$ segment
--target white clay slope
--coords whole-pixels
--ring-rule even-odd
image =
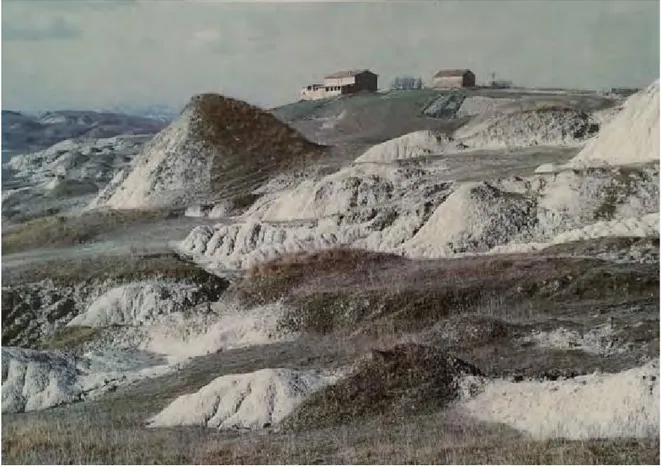
[[[537,195],[537,211],[536,232],[533,238],[517,240],[546,242],[564,232],[585,227],[601,219],[608,221],[638,217],[658,212],[659,189],[658,164],[641,168],[633,172],[623,173],[618,169],[607,168],[582,172],[565,170],[557,174],[543,174],[529,179],[531,188]]]
[[[399,167],[387,164],[371,163],[360,163],[351,165],[318,180],[305,180],[293,189],[281,191],[274,197],[265,197],[264,201],[259,201],[246,213],[247,217],[269,222],[283,222],[303,220],[313,220],[367,210],[378,207],[413,205],[424,200],[420,199],[420,192],[430,185],[434,185],[445,169],[445,165],[438,163],[424,169],[418,169]]]
[[[242,269],[281,255],[338,246],[350,246],[385,251],[398,247],[419,229],[434,209],[451,191],[453,184],[438,182],[438,174],[444,168],[431,168],[427,170],[401,168],[376,164],[357,164],[325,177],[317,182],[307,181],[292,190],[285,191],[270,199],[258,202],[247,214],[243,222],[211,226],[201,226],[194,229],[180,245],[180,251],[200,262],[210,262],[227,269]]]
[[[190,120],[193,116],[193,109],[185,109],[179,119],[155,136],[135,160],[130,170],[121,175],[120,179],[112,181],[100,195],[94,205],[102,205],[119,209],[154,208],[179,204],[195,199],[199,195],[209,191],[211,182],[211,167],[213,156],[208,148],[191,136],[190,129]]]
[[[293,339],[297,334],[278,329],[278,324],[284,309],[279,303],[248,309],[222,300],[211,305],[208,311],[200,313],[188,312],[178,312],[161,318],[146,328],[144,339],[140,345],[141,349],[164,356],[171,363],[183,361],[192,357],[205,355],[219,351],[260,345]]]
[[[455,132],[454,137],[455,141],[464,145],[467,149],[480,150],[510,149],[539,146],[572,146],[581,145],[597,127],[596,122],[589,114],[575,110],[561,109],[542,109],[502,114],[498,113],[483,115],[470,122]]]
[[[169,371],[168,367],[157,361],[145,362],[130,355],[108,353],[100,355],[89,355],[77,357],[58,351],[49,351],[35,350],[16,347],[2,347],[2,413],[13,413],[40,410],[95,397],[111,389],[120,383],[125,383],[147,376],[154,376]]]
[[[198,204],[209,204],[225,197],[241,196],[258,187],[274,174],[289,171],[310,157],[320,155],[323,151],[322,147],[307,140],[295,130],[279,120],[271,113],[242,101],[210,93],[193,96],[176,121],[157,135],[135,160],[131,170],[115,179],[93,205],[119,209],[184,208]]]
[[[534,204],[533,200],[521,194],[502,191],[484,182],[464,184],[452,193],[436,210],[416,235],[403,245],[402,253],[414,257],[438,257],[451,255],[456,253],[484,251],[496,245],[504,243],[515,237],[525,234],[532,226]]]
[[[470,97],[466,97],[455,115],[456,118],[460,118],[485,114],[500,111],[504,113],[509,107],[512,107],[521,101],[516,99],[508,98],[495,98],[483,96],[472,96]]]
[[[637,217],[628,218],[609,221],[601,221],[581,228],[569,230],[561,233],[557,235],[547,242],[513,243],[497,246],[490,250],[489,253],[524,253],[543,249],[553,245],[578,241],[607,237],[655,237],[659,235],[659,212]]]
[[[488,182],[471,182],[458,185],[447,182],[434,182],[438,172],[423,169],[409,170],[375,164],[358,164],[326,177],[318,182],[306,181],[294,189],[258,203],[237,223],[198,227],[180,244],[181,251],[199,262],[223,269],[244,269],[285,254],[342,246],[397,253],[412,257],[432,258],[467,253],[482,253],[501,245],[535,242],[555,242],[609,235],[625,236],[640,230],[646,235],[655,233],[644,216],[658,211],[658,166],[643,168],[634,173],[621,174],[615,169],[601,169],[587,173],[564,171],[558,174],[542,174],[523,179],[515,177]],[[605,216],[601,224],[594,221]]]
[[[61,353],[31,350],[12,347],[2,347],[2,413],[11,413],[37,410],[75,401],[79,398],[82,391],[80,380],[80,373],[74,360],[66,355]]]
[[[165,426],[192,425],[223,429],[237,428],[259,429],[268,424],[277,424],[289,414],[311,394],[336,381],[337,376],[310,371],[299,371],[279,368],[281,369],[265,369],[246,374],[234,374],[219,377],[195,393],[181,396],[149,421],[150,427]]]
[[[140,325],[152,322],[160,315],[168,315],[180,310],[194,302],[193,298],[200,287],[178,283],[169,283],[165,281],[140,281],[118,286],[111,289],[97,298],[87,307],[86,311],[79,315],[69,322],[67,326],[103,327],[113,325]]]
[[[659,212],[638,217],[609,221],[603,221],[583,227],[584,228],[564,232],[556,236],[551,242],[556,244],[565,243],[587,239],[605,237],[653,237],[659,235]]]
[[[278,329],[278,324],[284,309],[279,303],[247,309],[237,304],[221,302],[166,314],[172,310],[149,309],[140,316],[141,310],[138,302],[132,302],[135,308],[103,309],[103,313],[88,313],[86,317],[90,322],[82,321],[82,325],[103,326],[113,323],[122,325],[109,328],[86,347],[85,353],[79,356],[57,351],[28,349],[17,347],[2,347],[2,413],[12,413],[46,409],[51,407],[95,398],[112,389],[146,377],[152,377],[176,370],[190,358],[220,351],[295,339],[298,334]],[[94,310],[98,304],[89,308]]]
[[[426,130],[409,133],[373,146],[355,160],[359,162],[375,162],[386,163],[420,157],[457,153],[463,151],[512,149],[539,146],[575,146],[583,144],[592,134],[598,126],[598,119],[589,114],[579,111],[563,109],[540,109],[534,110],[504,112],[492,111],[479,115],[455,132],[452,138]]]
[[[589,142],[577,156],[569,162],[568,166],[573,167],[604,165],[623,165],[655,161],[659,161],[659,82],[658,80],[645,89],[629,97],[621,110],[608,124],[603,127],[596,138]]]
[[[613,326],[609,322],[608,324],[596,327],[583,332],[578,331],[561,327],[548,331],[535,331],[530,335],[521,340],[528,344],[532,344],[540,348],[568,350],[576,351],[579,350],[589,354],[600,355],[610,355],[616,353],[622,353],[626,351],[625,346],[618,346],[615,339]]]
[[[624,176],[615,169],[602,169],[588,173],[564,171],[556,175],[535,175],[527,179],[511,178],[488,182],[471,182],[458,185],[450,183],[432,183],[433,173],[412,173],[405,177],[376,178],[346,169],[315,183],[305,181],[297,188],[255,206],[244,221],[213,226],[201,226],[193,230],[181,245],[181,251],[199,262],[223,269],[244,269],[286,254],[342,246],[397,253],[414,258],[433,258],[468,253],[482,253],[503,245],[535,242],[548,244],[605,236],[652,236],[657,231],[649,224],[655,219],[646,217],[658,211],[658,166],[645,168]],[[298,216],[305,219],[291,223]]]
[[[3,167],[12,170],[14,178],[25,178],[35,182],[42,181],[54,176],[64,176],[69,179],[108,181],[112,177],[111,173],[126,164],[126,159],[131,159],[152,136],[145,136],[117,136],[112,138],[98,139],[82,139],[62,141],[42,151],[12,157]]]
[[[356,162],[380,162],[384,163],[393,161],[418,157],[444,154],[452,148],[451,144],[447,137],[437,135],[430,131],[416,131],[384,142],[373,146],[357,159]]]
[[[181,244],[180,251],[190,256],[200,262],[206,262],[204,258],[224,269],[245,269],[285,254],[328,248],[340,243],[337,236],[333,233],[326,234],[312,227],[287,227],[267,224],[253,221],[239,224],[227,225],[220,224],[213,227],[201,226],[194,229]],[[345,235],[344,239],[350,242],[354,240]]]
[[[658,359],[640,367],[613,374],[597,373],[566,380],[548,381],[526,381],[517,383],[505,380],[498,380],[477,384],[478,394],[463,401],[459,406],[471,415],[483,421],[505,424],[529,434],[537,439],[559,438],[578,439],[647,437],[659,438],[659,372]]]

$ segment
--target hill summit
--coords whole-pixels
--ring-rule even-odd
[[[292,169],[306,160],[322,153],[323,147],[313,143],[266,111],[242,101],[215,94],[201,94],[193,97],[182,112],[179,118],[158,134],[154,138],[137,157],[131,167],[119,173],[99,195],[91,206],[105,206],[122,209],[169,207],[183,207],[193,203],[207,202],[244,194],[256,188],[274,174]]]

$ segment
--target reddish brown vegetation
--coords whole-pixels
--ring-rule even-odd
[[[202,140],[216,147],[222,147],[232,153],[237,152],[263,157],[274,162],[285,154],[289,157],[319,152],[323,147],[309,141],[299,133],[278,119],[270,113],[243,101],[215,94],[202,94],[193,97],[188,105],[193,110],[192,131]]]
[[[260,264],[247,271],[247,278],[266,277],[278,275],[301,276],[311,275],[344,274],[348,273],[359,274],[389,264],[408,261],[403,258],[393,254],[373,252],[365,250],[342,248],[333,248],[324,250],[296,253],[281,257],[265,263]]]
[[[410,415],[435,409],[446,405],[457,397],[457,377],[463,374],[480,375],[480,371],[472,365],[449,355],[437,348],[413,344],[402,344],[383,350],[373,350],[369,356],[356,364],[354,371],[341,381],[314,394],[301,405],[285,423],[285,426],[301,428],[331,426],[340,423],[354,422],[362,417],[378,415]]]
[[[268,112],[243,101],[215,94],[208,93],[194,96],[186,108],[190,113],[190,129],[194,140],[216,154],[212,163],[212,187],[217,194],[232,195],[248,193],[253,189],[274,174],[292,170],[305,165],[325,153],[325,148],[307,140],[304,136]]]

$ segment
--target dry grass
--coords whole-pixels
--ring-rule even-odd
[[[311,280],[323,281],[338,278],[352,277],[356,280],[363,280],[363,284],[368,283],[364,280],[376,270],[392,262],[396,264],[407,261],[403,258],[395,255],[348,248],[334,248],[324,250],[291,254],[260,264],[246,271],[243,281],[238,284],[234,291],[240,300],[249,306],[274,302],[282,298],[295,288]]]
[[[373,350],[369,356],[358,363],[350,375],[335,384],[315,393],[302,404],[284,423],[286,428],[305,429],[336,426],[356,421],[363,418],[386,415],[396,417],[410,416],[419,413],[438,409],[449,404],[457,395],[456,377],[462,374],[480,375],[478,369],[467,363],[448,355],[440,349],[416,344],[403,344],[383,350]]]
[[[572,258],[561,258],[514,254],[431,260],[410,260],[397,255],[350,249],[339,248],[289,255],[263,264],[249,270],[242,285],[249,289],[252,281],[271,281],[273,287],[279,287],[279,294],[315,292],[361,292],[367,290],[383,292],[401,292],[409,290],[434,290],[441,286],[465,287],[470,285],[493,284],[501,289],[508,285],[516,285],[521,295],[541,293],[548,287],[548,292],[553,292],[554,281],[560,280],[562,286],[567,286],[568,282],[593,270],[604,271],[608,268],[600,261]]]
[[[388,263],[407,260],[403,258],[393,254],[346,248],[334,248],[329,249],[289,254],[255,266],[247,271],[246,278],[266,278],[276,276],[307,276],[311,274],[341,274],[366,272]]]
[[[184,450],[187,443],[168,433],[153,433],[146,430],[134,429],[127,430],[120,427],[108,425],[95,425],[93,417],[85,415],[72,420],[56,420],[45,418],[32,418],[26,423],[3,423],[2,455],[4,463],[33,464],[75,464],[82,465],[94,463],[113,464],[156,464],[167,463],[186,464],[191,455]]]
[[[581,240],[553,245],[548,247],[544,250],[545,254],[562,255],[560,254],[579,256],[595,256],[599,254],[605,254],[613,252],[625,251],[634,249],[646,251],[652,253],[656,252],[656,256],[658,259],[659,241],[659,237],[602,237],[598,238]]]
[[[293,129],[268,112],[243,101],[215,94],[208,93],[194,96],[189,104],[194,111],[193,131],[201,140],[218,147],[222,147],[234,152],[244,151],[257,154],[274,154],[280,152],[296,155],[319,149],[321,147],[310,142]]]
[[[360,464],[654,464],[659,464],[659,441],[655,439],[644,440],[542,441],[528,440],[504,427],[481,425],[455,420],[441,414],[411,417],[406,420],[378,419],[368,422],[341,426],[330,430],[314,430],[298,433],[264,432],[241,434],[194,428],[170,429],[150,429],[127,425],[119,420],[113,424],[99,423],[104,415],[81,413],[72,417],[44,413],[3,420],[2,454],[4,463],[31,464],[35,463],[64,464],[309,464],[315,463]]]
[[[493,464],[520,465],[577,464],[585,465],[622,464],[657,464],[659,459],[658,452],[658,444],[655,440],[631,441],[627,440],[607,441],[603,440],[581,441],[553,440],[555,441],[522,441],[504,444],[496,443],[478,443],[453,447],[440,447],[432,442],[420,447],[409,447],[408,452],[401,452],[401,448],[385,444],[364,449],[356,453],[358,463],[383,463],[388,462],[402,464],[406,463],[421,464],[460,464],[489,465]]]
[[[261,196],[253,193],[249,193],[237,196],[230,199],[230,207],[229,205],[230,212],[239,214],[254,204]]]
[[[59,259],[30,263],[23,267],[13,267],[3,272],[3,285],[20,285],[47,280],[51,280],[56,284],[66,286],[81,282],[103,280],[111,280],[121,282],[154,278],[183,279],[189,279],[198,283],[205,283],[209,280],[227,285],[226,281],[210,274],[193,264],[182,260],[172,252],[148,255],[103,255],[92,257],[65,259]]]
[[[474,364],[489,376],[555,377],[589,373],[596,370],[621,371],[658,347],[658,335],[649,337],[650,345],[644,348],[631,337],[625,339],[635,348],[631,352],[605,359],[585,352],[523,347],[517,342],[545,323],[558,327],[557,320],[564,319],[563,326],[582,332],[606,320],[609,308],[616,314],[639,303],[646,315],[653,313],[659,290],[658,266],[654,264],[619,264],[583,258],[549,257],[534,255],[509,255],[418,261],[395,257],[363,256],[352,251],[337,252],[315,255],[298,255],[252,271],[251,275],[230,288],[238,298],[250,305],[282,300],[287,306],[279,322],[281,328],[313,336],[347,336],[355,340],[377,340],[416,334],[423,343],[446,346],[453,355]],[[319,261],[325,254],[333,258],[350,258],[342,261]]]
[[[437,260],[414,261],[395,256],[350,250],[337,249],[289,256],[254,268],[234,289],[239,299],[250,305],[266,303],[282,299],[290,306],[281,323],[285,329],[328,334],[343,329],[359,330],[362,325],[387,327],[391,332],[402,333],[424,330],[442,318],[463,313],[476,313],[513,322],[529,320],[531,311],[550,301],[557,302],[583,300],[613,300],[622,301],[640,298],[650,299],[658,296],[659,279],[656,265],[614,265],[600,261],[581,258],[561,258],[515,255]]]
[[[2,254],[8,254],[38,248],[70,246],[92,242],[101,234],[105,234],[110,231],[126,228],[133,225],[144,224],[169,217],[172,213],[168,210],[132,210],[126,211],[112,210],[86,212],[78,216],[67,216],[55,215],[34,219],[12,227],[2,234]]]
[[[273,174],[287,171],[305,165],[325,153],[325,148],[309,141],[296,131],[270,113],[243,101],[209,93],[193,96],[187,108],[192,111],[191,128],[192,137],[203,144],[207,149],[216,152],[211,168],[212,190],[217,194],[245,195]]]

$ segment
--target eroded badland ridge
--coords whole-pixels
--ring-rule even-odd
[[[2,369],[3,455],[7,462],[28,463],[659,463],[659,82],[625,98],[589,93],[391,91],[298,102],[269,112],[228,97],[209,94],[194,96],[178,118],[154,136],[70,140],[11,159],[12,185],[3,188],[3,330]]]

